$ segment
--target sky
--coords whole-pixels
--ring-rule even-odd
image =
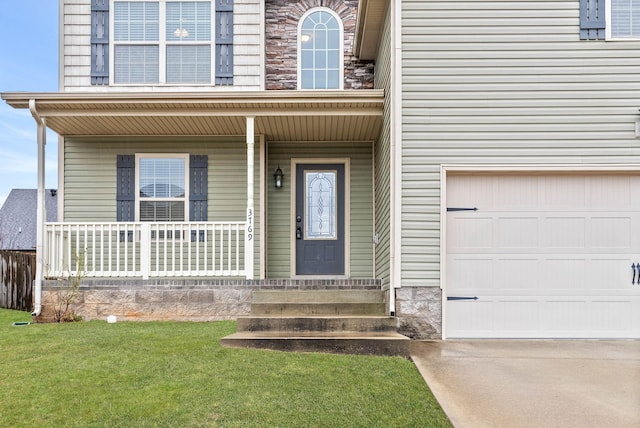
[[[58,92],[58,10],[59,0],[20,0],[4,2],[0,19],[0,93],[9,92]],[[0,99],[0,205],[3,204],[12,188],[37,188],[37,143],[36,124],[28,109],[15,110]],[[47,188],[57,188],[57,135],[49,130],[47,134],[45,175]]]

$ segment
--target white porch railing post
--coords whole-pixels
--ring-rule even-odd
[[[245,273],[246,279],[253,279],[254,275],[253,271],[254,261],[254,201],[254,143],[255,139],[254,130],[254,117],[246,117],[246,124],[247,160],[247,202],[244,257],[245,267]]]
[[[151,244],[151,223],[141,223],[140,228],[140,241],[139,245],[140,253],[140,269],[143,280],[148,280],[150,275]],[[135,235],[135,228],[134,233]]]

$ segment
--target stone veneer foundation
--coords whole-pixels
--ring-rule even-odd
[[[286,279],[276,280],[211,280],[201,279],[185,280],[179,279],[147,280],[84,279],[72,309],[85,320],[106,319],[110,314],[123,321],[153,321],[164,320],[187,321],[206,321],[227,320],[249,315],[253,291],[266,290],[360,290],[364,289],[381,290],[380,280],[321,280],[317,279],[301,280]],[[398,332],[413,339],[442,339],[441,323],[442,315],[441,290],[436,287],[403,287],[396,290],[396,316],[398,320]],[[34,321],[39,322],[51,321],[51,303],[54,296],[65,289],[60,281],[51,280],[44,283],[43,290],[43,313]],[[388,288],[384,294],[388,303]]]
[[[337,289],[343,290],[356,289],[381,289],[380,281],[374,280],[183,280],[141,280],[83,279],[77,299],[72,308],[75,313],[81,315],[84,320],[105,319],[110,315],[115,315],[119,320],[142,321],[168,320],[191,321],[208,321],[234,319],[240,316],[249,315],[252,292],[260,290],[308,290]],[[43,307],[42,314],[36,321],[45,322],[51,320],[51,303],[56,294],[64,291],[65,287],[61,281],[46,281],[43,287]]]
[[[301,17],[309,10],[316,7],[326,7],[337,13],[342,20],[344,31],[344,89],[372,89],[374,85],[374,63],[370,61],[360,61],[353,53],[353,47],[357,14],[358,0],[267,0],[265,29],[266,35],[266,90],[297,90],[297,38],[298,24]]]

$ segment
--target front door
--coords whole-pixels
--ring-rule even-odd
[[[295,220],[296,264],[296,275],[345,275],[345,269],[345,164],[297,164],[296,169],[296,205]]]

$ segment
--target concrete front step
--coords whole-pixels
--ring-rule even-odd
[[[310,290],[306,291],[290,290],[285,291],[279,290],[265,290],[252,292],[252,302],[255,303],[354,303],[378,303],[384,301],[384,295],[382,291],[378,290]]]
[[[253,316],[238,318],[238,332],[283,332],[287,334],[303,335],[307,332],[322,332],[326,333],[341,332],[397,332],[397,319],[386,316],[344,316],[336,317],[332,316],[302,317],[261,317]]]
[[[220,340],[223,345],[229,347],[241,347],[290,351],[382,355],[397,355],[409,357],[409,347],[410,339],[397,333],[397,319],[388,316],[383,292],[379,290],[271,290],[257,291],[253,293],[251,307],[251,316],[238,318],[238,332]]]
[[[221,339],[222,345],[228,347],[269,349],[274,350],[300,352],[313,352],[397,356],[409,357],[410,339],[397,333],[370,333],[364,334],[337,332],[333,334],[315,334],[309,333],[303,336],[295,335],[288,335],[282,332],[273,332],[269,333],[261,332],[239,332]]]
[[[382,302],[361,303],[347,303],[343,302],[333,303],[288,303],[281,302],[277,303],[251,303],[251,314],[255,316],[294,316],[317,315],[331,315],[335,316],[350,315],[376,315],[381,316],[385,314],[386,305]]]

